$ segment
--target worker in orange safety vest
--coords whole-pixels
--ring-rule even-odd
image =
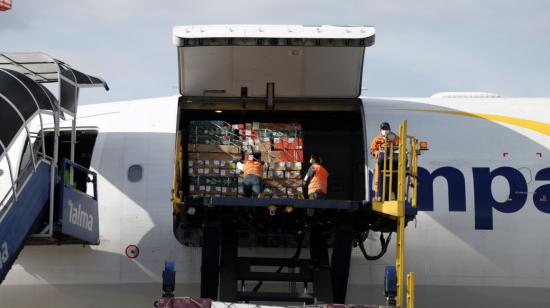
[[[393,144],[393,150],[397,150],[401,139],[396,134],[391,131],[391,128],[388,122],[382,122],[380,125],[380,133],[371,141],[371,154],[378,160],[375,166],[374,179],[373,183],[374,185],[373,189],[375,194],[375,198],[377,201],[381,201],[382,185],[381,176],[383,167],[384,159],[383,153],[387,145]],[[391,182],[393,187],[388,187],[386,190],[387,194],[386,199],[393,193],[396,193],[397,180]],[[397,166],[398,160],[393,160],[393,170],[397,171]],[[389,161],[385,163],[389,164]]]
[[[252,196],[260,198],[263,197],[264,186],[263,179],[264,168],[261,159],[260,153],[253,153],[254,160],[250,161],[248,160],[244,163],[242,175],[243,179],[242,186],[243,184],[243,193],[245,197],[252,197]]]
[[[308,171],[304,179],[304,186],[308,185],[307,186],[308,196],[309,199],[324,199],[327,193],[329,172],[321,165],[322,159],[317,155],[313,154],[310,158],[310,162],[311,166]]]
[[[399,145],[400,139],[397,135],[392,132],[389,123],[383,121],[380,126],[380,133],[372,140],[371,145],[371,154],[377,159],[380,154],[381,150],[386,146],[386,142],[391,142],[396,150],[398,145]]]

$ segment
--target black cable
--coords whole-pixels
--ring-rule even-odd
[[[374,256],[372,256],[368,255],[364,246],[364,241],[368,236],[368,232],[367,230],[365,238],[361,237],[359,241],[359,247],[363,255],[367,260],[372,261],[380,259],[386,252],[388,247],[391,240],[392,232],[390,232],[387,238],[384,238],[383,234],[384,233],[380,232],[380,238],[381,250],[379,254]]]
[[[301,234],[297,239],[297,248],[294,255],[289,259],[289,260],[293,261],[298,259],[300,256],[302,248],[302,245],[304,237],[305,232],[301,232]],[[255,287],[253,288],[252,292],[256,292],[260,289],[263,284],[263,281],[259,281]],[[276,271],[275,273],[280,273],[284,267],[282,264]]]

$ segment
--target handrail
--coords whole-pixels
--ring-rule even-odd
[[[27,182],[31,176],[36,170],[33,165],[29,163],[22,171],[14,181],[15,185],[12,185],[6,192],[0,201],[0,213],[2,213],[4,209],[11,202],[9,201],[13,198],[15,202],[17,199],[16,194],[23,190]],[[37,167],[41,162],[45,163],[50,164],[50,162],[44,159],[39,159],[36,163]],[[1,215],[0,218],[1,221]]]
[[[400,126],[399,142],[396,147],[393,141],[387,140],[383,146],[383,150],[377,159],[382,161],[381,166],[383,170],[379,170],[380,176],[378,180],[382,185],[378,184],[375,188],[377,198],[376,202],[393,201],[402,200],[416,209],[417,199],[418,173],[418,157],[420,154],[419,142],[415,137],[407,135],[406,120]],[[393,191],[395,183],[397,181],[397,191]],[[394,168],[396,157],[398,165],[396,169]],[[380,166],[378,161],[376,167]]]
[[[13,177],[14,173],[10,158],[8,149],[5,150],[5,155],[1,158],[6,160],[8,167],[8,171],[10,174],[11,186],[1,198],[0,201],[0,208],[7,204],[3,203],[15,192],[15,200],[17,200],[17,193],[19,190],[19,184],[27,179],[30,173],[27,171],[31,171],[32,166],[32,172],[36,171],[36,168],[40,160],[41,161],[46,161],[49,157],[43,153],[39,150],[35,152],[33,148],[31,143],[27,143],[31,151],[32,160],[29,161],[26,166],[19,166],[19,171],[16,177]],[[44,157],[41,160],[40,156]]]
[[[47,159],[52,159],[45,154],[44,135],[44,129],[42,129],[38,132],[32,132],[27,128],[25,123],[26,130],[25,128],[26,135],[25,142],[21,156],[17,158],[21,159],[27,148],[30,152],[31,160],[24,166],[19,166],[17,176],[14,178],[14,172],[16,171],[12,165],[11,161],[10,152],[13,144],[5,146],[4,144],[0,144],[1,148],[4,149],[4,154],[0,157],[0,161],[6,159],[8,166],[8,171],[10,175],[11,182],[11,186],[1,198],[0,201],[0,207],[5,206],[4,202],[9,198],[7,197],[15,196],[15,200],[17,200],[19,188],[18,187],[19,183],[27,179],[29,174],[27,171],[31,165],[33,173],[34,172],[40,160],[45,160],[40,158],[40,156]],[[42,151],[39,148],[35,150],[34,146],[36,142],[32,143],[31,138],[40,139]],[[39,111],[38,115],[42,124],[41,115]]]
[[[406,206],[410,204],[415,209],[417,205],[418,171],[418,157],[420,154],[419,142],[415,137],[407,135],[407,121],[405,120],[400,124],[399,135],[397,170],[394,170],[394,140],[386,140],[382,157],[378,156],[377,168],[380,168],[380,161],[382,158],[382,170],[377,170],[378,178],[383,183],[378,182],[376,186],[376,197],[372,205],[373,210],[377,211],[396,220],[397,224],[396,257],[396,263],[395,263],[397,279],[396,307],[403,308],[404,300],[403,292],[405,284],[405,273],[404,269],[405,263],[405,238],[404,229],[406,221],[406,214],[405,210]],[[407,307],[414,308],[414,273],[409,273],[407,281],[408,292],[407,295]],[[397,180],[397,191],[394,193],[393,185]],[[382,186],[382,194],[380,195],[379,187]],[[391,195],[395,193],[395,198]]]
[[[407,297],[407,308],[414,308],[415,304],[415,276],[414,272],[409,272],[407,275],[407,291],[406,289]]]
[[[179,206],[183,203],[182,198],[180,195],[180,188],[183,175],[183,156],[182,135],[182,131],[177,131],[176,136],[176,147],[174,161],[174,167],[172,187],[172,199],[174,215],[178,214],[180,209]]]
[[[71,161],[65,158],[62,160],[60,181],[61,187],[71,187],[75,188],[75,184],[67,183],[64,176],[68,166],[81,171],[87,174],[92,176],[93,190],[93,195],[90,196],[94,199],[98,201],[97,180],[97,173],[77,163]],[[88,194],[85,191],[84,193]]]

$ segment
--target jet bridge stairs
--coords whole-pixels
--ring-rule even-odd
[[[31,164],[25,173],[27,175],[19,177],[21,184],[12,189],[12,195],[6,198],[0,211],[0,283],[4,280],[19,254],[25,245],[66,244],[98,244],[97,221],[89,220],[97,217],[97,174],[77,164],[63,159],[61,174],[65,174],[65,170],[71,167],[85,172],[91,176],[91,181],[95,195],[91,196],[77,190],[71,185],[65,181],[65,177],[56,178],[57,184],[54,185],[54,200],[55,207],[50,213],[51,162],[46,159],[40,159],[35,166]],[[52,232],[48,235],[50,228],[48,221],[49,214],[53,214]],[[44,231],[34,234],[38,230]]]
[[[4,182],[0,188],[0,283],[2,283],[25,245],[38,244],[98,244],[99,234],[97,198],[97,175],[93,172],[75,162],[76,126],[77,107],[80,88],[103,87],[108,91],[108,87],[103,79],[82,73],[61,61],[39,52],[16,52],[10,53],[0,52],[0,160]],[[60,119],[72,118],[71,142],[70,154],[59,154]],[[57,83],[59,87],[59,93],[57,97],[42,84]],[[53,141],[46,142],[45,131],[51,130]],[[74,181],[76,171],[80,181],[80,188]],[[86,194],[87,190],[93,191],[90,195]],[[45,127],[49,121],[54,122]]]

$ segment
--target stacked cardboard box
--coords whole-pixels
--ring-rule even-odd
[[[238,174],[236,162],[242,160],[241,149],[239,142],[239,136],[233,131],[233,127],[229,124],[219,121],[194,121],[190,123],[188,150],[189,156],[188,164],[189,184],[189,193],[192,195],[215,196],[238,196]]]
[[[303,198],[301,174],[303,158],[303,148],[302,129],[300,123],[262,123],[254,122],[235,126],[234,128],[238,129],[243,145],[243,151],[245,154],[245,159],[252,160],[253,158],[252,152],[261,152],[261,159],[264,163],[264,181],[266,188],[265,195],[277,198]]]
[[[273,163],[274,162],[265,164],[264,180],[267,192],[274,198],[303,198],[303,192],[302,187],[303,183],[301,175],[302,162],[283,162]]]
[[[259,133],[262,145],[263,160],[267,162],[303,162],[303,146],[302,129],[300,123],[261,123]]]
[[[190,125],[190,130],[188,147],[189,159],[189,174],[190,178],[189,191],[193,195],[220,196],[243,196],[242,180],[236,167],[236,162],[242,159],[253,160],[253,152],[260,152],[264,167],[265,196],[277,198],[303,198],[302,183],[303,142],[301,125],[297,123],[261,123],[257,122],[232,125],[221,121],[193,121]]]

